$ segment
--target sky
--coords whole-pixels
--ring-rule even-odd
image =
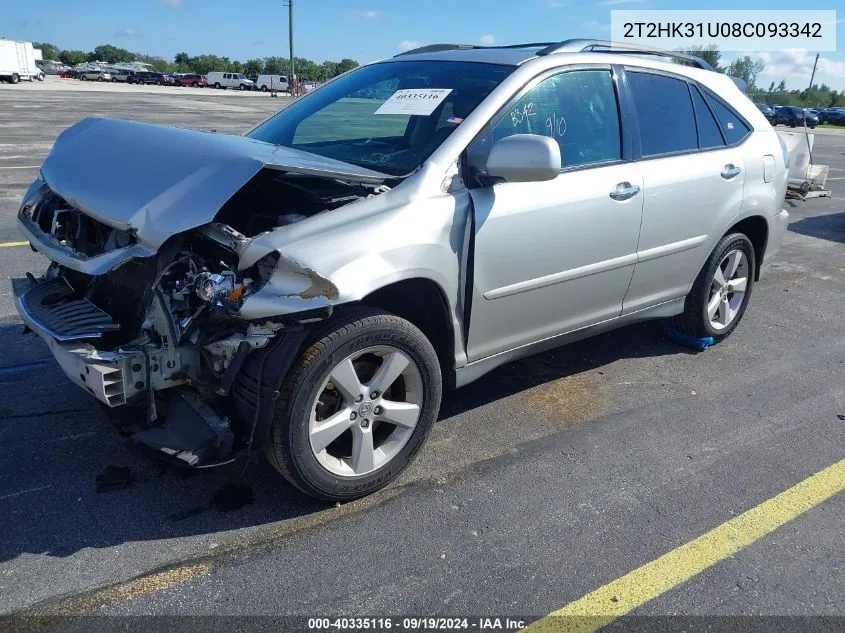
[[[744,0],[742,4],[673,0],[479,0],[411,2],[407,0],[295,0],[295,55],[317,60],[351,58],[362,63],[388,57],[414,46],[439,42],[483,44],[487,45],[560,40],[578,37],[608,39],[611,9],[794,9],[809,5],[781,0]],[[92,50],[98,44],[109,44],[170,59],[181,50],[193,55],[209,53],[240,60],[288,54],[288,12],[282,0],[53,0],[24,1],[0,0],[0,37],[50,42],[64,49]],[[807,86],[816,52],[801,50],[760,53],[768,67],[757,83],[762,87],[785,80],[789,89]],[[837,18],[838,51],[822,54],[815,81],[841,91],[845,86],[845,10]],[[837,9],[838,2],[815,0],[812,9]],[[723,51],[726,61],[737,56]]]

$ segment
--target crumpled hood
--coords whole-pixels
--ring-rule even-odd
[[[46,183],[70,204],[106,224],[123,229],[134,229],[139,242],[156,249],[170,236],[210,222],[227,200],[264,167],[290,172],[320,175],[348,180],[377,183],[390,177],[384,174],[332,159],[239,136],[210,133],[128,121],[89,118],[77,123],[59,136],[41,171]]]

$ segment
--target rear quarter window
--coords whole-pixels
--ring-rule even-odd
[[[751,128],[734,110],[730,108],[714,95],[708,91],[705,91],[708,101],[721,125],[722,129],[729,144],[733,145],[741,142],[751,133]]]

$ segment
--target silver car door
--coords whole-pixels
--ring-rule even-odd
[[[467,162],[470,179],[480,185],[471,187],[475,223],[472,297],[468,342],[468,359],[473,361],[619,316],[634,267],[642,207],[642,181],[637,164],[623,161],[618,106],[610,68],[592,68],[556,73],[531,85],[468,147]],[[563,170],[556,179],[543,182],[486,184],[482,165],[491,145],[498,140],[515,133],[550,134],[561,146]]]
[[[638,261],[630,288],[624,300],[624,313],[633,312],[686,295],[724,226],[741,211],[744,192],[745,168],[742,151],[729,142],[745,136],[749,130],[739,118],[720,124],[707,100],[695,85],[685,79],[650,73],[630,72],[626,75],[635,102],[642,149],[641,165],[645,190],[642,226],[638,250]]]

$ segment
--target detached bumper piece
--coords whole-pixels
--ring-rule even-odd
[[[215,460],[228,458],[232,452],[233,436],[227,420],[218,416],[199,397],[195,392],[188,390],[181,390],[168,401],[168,408],[164,424],[141,431],[132,436],[132,440],[153,450],[161,457],[188,466],[205,466]]]
[[[100,338],[104,333],[118,331],[121,326],[113,322],[112,317],[86,299],[76,298],[74,291],[64,278],[59,278],[35,282],[27,278],[11,280],[13,290],[21,316],[39,324],[40,328],[57,340],[63,342],[78,340]]]
[[[195,349],[183,347],[145,352],[139,349],[108,351],[97,350],[90,342],[120,327],[110,316],[86,300],[75,297],[66,281],[60,279],[37,281],[27,278],[11,279],[13,295],[16,307],[25,325],[44,340],[60,366],[70,380],[110,407],[124,405],[130,398],[148,393],[148,389],[159,390],[180,385],[187,381],[188,370],[198,365],[198,353]]]

